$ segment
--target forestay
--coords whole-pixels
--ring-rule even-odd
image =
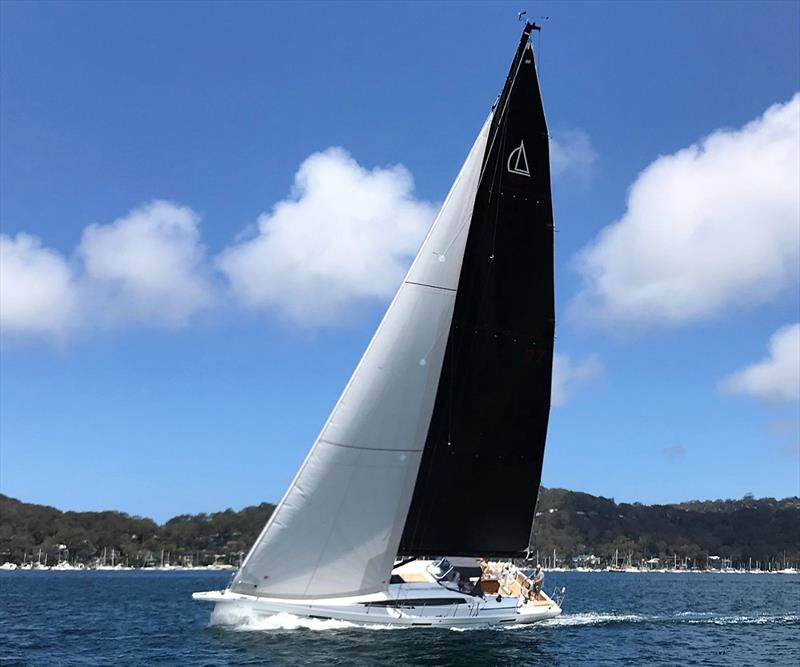
[[[291,485],[236,576],[231,589],[237,592],[261,596],[297,598],[336,597],[372,593],[386,588],[406,518],[428,432],[450,328],[463,256],[493,115],[489,115],[427,237],[377,331],[333,411]]]

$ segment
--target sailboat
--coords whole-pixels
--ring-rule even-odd
[[[562,609],[512,562],[527,555],[541,474],[550,404],[554,325],[553,219],[550,186],[548,135],[530,36],[536,25],[526,22],[508,77],[412,265],[353,374],[297,474],[226,590],[194,593],[195,599],[214,603],[213,623],[235,623],[280,614],[382,625],[463,627],[539,621],[559,615]]]

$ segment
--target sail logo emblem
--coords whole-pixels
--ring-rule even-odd
[[[523,140],[518,147],[511,151],[507,163],[507,168],[510,173],[530,177],[530,173]]]

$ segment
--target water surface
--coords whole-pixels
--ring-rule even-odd
[[[331,621],[302,622],[290,617],[237,628],[209,627],[210,606],[192,601],[191,592],[225,587],[230,574],[215,572],[0,572],[0,665],[6,667],[36,665],[179,665],[189,667],[220,665],[408,665],[482,667],[501,665],[592,665],[800,665],[800,575],[577,573],[549,573],[545,589],[566,585],[565,614],[559,618],[530,626],[460,631],[439,628],[369,629]]]

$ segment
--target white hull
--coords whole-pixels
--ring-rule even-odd
[[[211,622],[216,625],[239,625],[256,622],[280,614],[286,614],[301,618],[343,621],[361,625],[469,627],[489,626],[503,624],[527,624],[555,617],[561,614],[561,608],[545,594],[538,601],[526,601],[520,597],[471,596],[434,585],[413,583],[390,585],[388,592],[356,597],[307,600],[296,600],[259,597],[234,593],[229,590],[194,593],[193,599],[215,603]]]

